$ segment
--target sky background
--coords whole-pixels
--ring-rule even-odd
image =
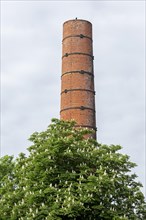
[[[1,90],[1,156],[7,154],[16,156],[21,152],[27,153],[27,148],[31,143],[27,140],[32,133],[36,131],[42,131],[46,129],[52,118],[59,118],[60,104],[61,71],[62,29],[63,22],[76,18],[88,20],[93,24],[93,42],[94,64],[96,99],[96,116],[98,132],[98,142],[106,144],[119,144],[123,146],[122,153],[126,153],[130,156],[130,160],[138,164],[137,168],[133,171],[139,175],[138,179],[145,187],[145,109],[145,41],[145,1],[9,1],[1,1]]]

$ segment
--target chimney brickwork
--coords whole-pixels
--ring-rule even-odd
[[[95,102],[94,79],[94,73],[93,64],[94,56],[93,58],[92,39],[92,24],[85,20],[80,20],[76,19],[74,20],[70,20],[65,22],[63,26],[63,30],[62,53],[62,65],[61,88],[61,105],[60,118],[64,120],[69,120],[74,119],[77,123],[77,127],[86,127],[95,130],[95,133],[91,136],[96,139],[96,130],[95,107]]]

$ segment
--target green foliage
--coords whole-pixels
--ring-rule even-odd
[[[28,157],[21,153],[17,159],[13,161],[13,157],[6,156],[0,159],[0,175],[1,179],[0,186],[0,220],[54,220],[92,220],[96,219],[101,220],[142,220],[146,219],[146,205],[144,201],[144,197],[140,189],[143,186],[138,182],[136,182],[136,175],[130,172],[132,168],[137,165],[129,161],[129,157],[118,152],[122,147],[113,145],[109,146],[99,144],[92,138],[85,139],[84,136],[92,132],[86,129],[75,130],[75,121],[67,122],[61,120],[53,119],[51,124],[45,132],[37,133],[32,134],[29,140],[33,143],[28,149],[29,153]]]

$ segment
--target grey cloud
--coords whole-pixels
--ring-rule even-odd
[[[76,17],[92,21],[93,27],[93,46],[95,59],[94,64],[95,74],[96,104],[98,135],[99,142],[111,144],[121,144],[123,148],[122,152],[129,154],[132,160],[139,165],[135,170],[139,176],[139,180],[144,183],[144,81],[144,14],[143,3],[133,2],[106,1],[102,2],[98,1],[62,2],[2,2],[2,107],[2,154],[13,154],[17,155],[20,151],[26,152],[26,147],[30,144],[27,140],[30,134],[36,131],[44,130],[50,122],[52,117],[59,117],[60,93],[61,57],[62,25],[65,20],[71,19]]]

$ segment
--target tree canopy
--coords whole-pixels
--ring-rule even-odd
[[[15,159],[11,156],[5,156],[0,159],[0,220],[62,220],[92,220],[96,219],[101,220],[142,220],[146,219],[146,204],[141,190],[142,184],[136,181],[136,175],[130,171],[137,165],[129,160],[129,156],[120,153],[121,146],[117,145],[106,145],[97,143],[93,138],[86,138],[84,137],[92,132],[87,129],[75,129],[75,121],[65,121],[56,119],[52,119],[52,123],[48,127],[46,131],[40,133],[36,132],[31,135],[29,139],[33,144],[28,148],[29,154],[28,156],[22,153]]]

